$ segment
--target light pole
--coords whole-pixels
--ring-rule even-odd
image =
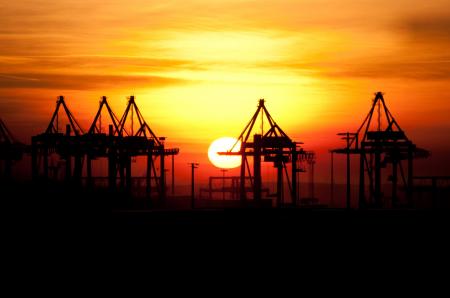
[[[167,182],[167,174],[169,171],[169,169],[164,169],[164,183],[165,183],[164,187],[166,190]]]
[[[195,199],[194,174],[195,169],[198,168],[199,164],[200,163],[189,163],[189,164],[191,167],[191,206],[193,210],[195,207]]]
[[[223,169],[220,170],[223,174],[222,186],[223,200],[225,200],[225,173],[229,170]]]

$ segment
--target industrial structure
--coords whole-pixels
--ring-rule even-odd
[[[175,176],[174,158],[179,152],[179,148],[165,148],[165,137],[157,136],[146,121],[139,109],[134,96],[129,96],[124,113],[119,118],[113,111],[106,96],[101,98],[97,112],[86,132],[69,109],[63,96],[58,96],[56,107],[44,132],[32,137],[31,147],[18,142],[0,118],[0,182],[11,181],[13,164],[21,159],[25,153],[31,153],[32,179],[40,185],[62,181],[65,188],[72,190],[98,188],[101,183],[111,192],[134,197],[140,189],[149,203],[157,198],[162,204],[167,197],[166,176],[167,168],[166,157],[171,157],[171,177],[172,195],[174,194]],[[346,156],[346,208],[352,208],[352,178],[358,177],[358,208],[376,208],[423,207],[449,208],[450,176],[414,176],[414,159],[428,157],[431,153],[418,147],[408,138],[388,107],[382,92],[376,92],[368,114],[356,131],[337,133],[345,143],[344,147],[331,150],[331,206],[335,191],[334,162],[336,154]],[[238,137],[236,143],[226,151],[217,154],[238,156],[241,160],[239,175],[226,176],[223,169],[223,175],[209,177],[208,188],[201,188],[198,198],[200,207],[202,199],[235,201],[223,206],[273,206],[322,206],[315,197],[314,176],[316,157],[314,152],[304,150],[301,143],[291,139],[273,119],[265,105],[265,100],[260,98],[256,111]],[[272,163],[276,179],[263,184],[262,163]],[[133,162],[137,157],[145,161],[145,173],[138,177],[133,177]],[[194,170],[200,165],[194,162],[189,164],[191,169],[191,207],[195,206]],[[300,197],[300,176],[301,172],[308,172],[309,178],[302,183],[308,184]],[[352,157],[358,158],[358,165],[352,166]],[[351,173],[358,166],[358,175]],[[136,187],[139,181],[141,188]]]
[[[200,188],[200,199],[205,198],[209,200],[217,199],[228,200],[240,200],[240,176],[210,176],[208,180],[208,188]],[[246,177],[247,181],[245,184],[246,186],[246,193],[252,192],[250,177]],[[261,188],[262,197],[268,197],[270,194],[269,188]],[[220,197],[214,195],[216,194],[220,194]]]
[[[26,146],[20,142],[16,140],[2,119],[0,119],[0,176],[3,180],[7,181],[11,179],[13,163],[22,159],[24,152],[25,154]]]
[[[179,148],[166,149],[164,145],[164,138],[158,138],[143,117],[136,104],[134,95],[130,97],[125,111],[120,119],[114,114],[105,96],[101,99],[98,112],[86,134],[66,105],[64,97],[60,96],[57,101],[55,110],[48,126],[44,133],[32,137],[32,172],[34,180],[42,179],[46,181],[50,178],[58,178],[57,169],[52,176],[50,172],[49,158],[50,154],[57,154],[65,169],[64,178],[69,185],[78,187],[82,186],[83,174],[83,166],[86,162],[86,180],[89,187],[93,185],[92,166],[92,161],[101,158],[106,158],[108,162],[108,188],[113,191],[117,190],[117,179],[121,190],[130,193],[132,188],[132,159],[138,156],[147,157],[146,186],[146,193],[149,198],[152,192],[152,179],[159,197],[162,201],[166,196],[165,169],[165,156],[172,156],[172,174],[174,178],[174,169],[173,156],[179,153]],[[64,134],[60,132],[59,122],[61,112],[68,119]],[[102,110],[106,108],[108,128],[108,133],[102,131]],[[159,161],[159,172],[154,166]]]
[[[450,208],[450,176],[414,176],[414,191],[417,202],[417,207],[422,208],[436,208],[434,209]]]
[[[303,162],[314,159],[314,153],[305,151],[300,145],[303,143],[293,141],[278,125],[271,116],[266,107],[264,98],[260,100],[256,111],[237,139],[238,140],[231,149],[226,152],[218,152],[222,155],[237,155],[241,156],[241,161],[239,183],[239,198],[243,203],[249,198],[248,194],[251,193],[254,201],[262,201],[262,185],[261,162],[272,162],[277,171],[276,188],[276,206],[288,205],[285,200],[284,189],[284,179],[286,179],[292,206],[297,206],[299,198],[299,173],[306,170],[300,165]],[[259,117],[261,122],[260,132],[256,128]],[[249,157],[252,157],[253,171],[250,168]],[[240,142],[240,148],[238,152],[233,152],[235,148]],[[289,171],[287,166],[289,163],[291,166]],[[266,126],[267,130],[263,130]]]
[[[413,176],[413,159],[419,157],[426,157],[430,154],[426,150],[418,148],[406,135],[397,122],[388,108],[381,92],[376,92],[369,112],[361,125],[356,132],[338,133],[346,143],[345,147],[331,150],[331,154],[346,154],[346,182],[347,186],[346,205],[350,209],[351,193],[351,155],[359,156],[359,208],[371,207],[378,208],[387,207],[412,206]],[[391,173],[387,178],[391,183],[391,196],[386,196],[382,191],[382,169],[389,170],[389,165]],[[398,190],[401,182],[406,193],[404,202],[400,201]],[[331,177],[332,191],[334,186],[333,159],[332,156],[331,170]],[[368,187],[365,185],[368,179]]]

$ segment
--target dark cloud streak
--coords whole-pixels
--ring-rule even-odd
[[[439,61],[435,62],[431,61],[421,62],[396,62],[392,61],[390,62],[370,63],[348,66],[341,66],[335,70],[331,69],[326,74],[331,77],[348,77],[371,78],[386,78],[390,79],[393,78],[421,80],[443,80],[450,79],[450,61]]]
[[[87,74],[83,75],[79,75],[39,74],[27,74],[23,73],[14,75],[6,74],[0,74],[0,88],[34,88],[68,90],[94,90],[102,88],[152,88],[162,87],[187,83],[189,81],[178,79],[155,76],[129,76],[107,75],[93,75]]]
[[[398,25],[399,29],[405,32],[410,38],[417,39],[421,39],[428,42],[432,42],[437,40],[441,40],[450,43],[450,14],[437,14],[433,15],[422,16],[424,15],[409,17],[401,21]]]
[[[29,72],[34,69],[40,72],[52,71],[61,69],[65,71],[69,68],[72,72],[77,71],[102,72],[106,71],[118,73],[128,70],[134,72],[172,71],[180,69],[187,70],[205,70],[205,67],[193,61],[170,59],[158,59],[141,57],[101,56],[84,56],[71,55],[67,56],[9,56],[9,61],[0,61],[0,73],[10,71],[12,65],[14,72]]]

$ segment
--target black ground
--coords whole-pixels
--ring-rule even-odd
[[[27,185],[10,185],[7,191],[3,191],[1,212],[3,235],[20,242],[36,244],[47,243],[64,239],[70,242],[80,242],[74,239],[91,242],[104,241],[120,245],[130,242],[157,244],[176,242],[177,247],[215,241],[238,248],[243,244],[264,243],[263,245],[278,245],[298,243],[303,247],[316,246],[332,251],[340,247],[354,247],[353,249],[362,250],[375,246],[388,250],[395,244],[403,244],[407,247],[414,247],[422,245],[440,246],[446,242],[450,234],[450,210],[439,210],[427,209],[419,210],[409,209],[387,210],[355,210],[308,208],[246,208],[178,210],[134,208],[131,199],[119,193],[113,194],[106,192],[78,192],[55,188],[51,189]]]

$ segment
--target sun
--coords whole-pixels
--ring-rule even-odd
[[[209,147],[208,151],[208,155],[209,159],[213,165],[219,168],[225,169],[229,169],[239,167],[241,164],[241,156],[237,155],[233,156],[225,155],[219,155],[218,152],[225,152],[229,151],[233,148],[232,152],[239,152],[242,143],[235,138],[229,137],[223,137],[213,141]],[[236,146],[232,147],[236,144]]]

